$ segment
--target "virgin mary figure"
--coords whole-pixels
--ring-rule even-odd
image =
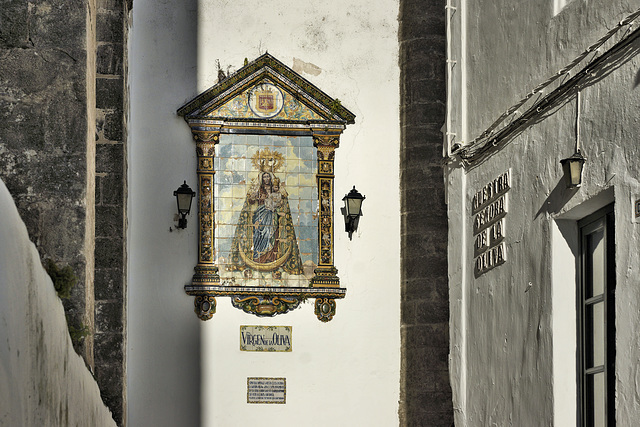
[[[243,270],[247,269],[273,273],[274,277],[279,278],[281,270],[291,274],[299,275],[303,273],[302,264],[288,201],[288,195],[285,189],[280,187],[280,181],[272,172],[262,171],[253,179],[248,191],[235,231],[231,251],[231,258],[232,268],[236,270]]]

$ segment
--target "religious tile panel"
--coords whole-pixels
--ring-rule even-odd
[[[319,320],[327,323],[335,316],[336,300],[345,297],[346,289],[341,287],[334,261],[334,224],[333,163],[341,132],[356,119],[337,99],[333,99],[269,54],[264,54],[190,101],[177,111],[188,123],[196,144],[198,185],[198,260],[191,283],[185,285],[185,291],[194,297],[195,312],[201,320],[208,320],[216,313],[216,296],[230,297],[233,306],[256,316],[272,316],[290,311],[309,298],[316,298],[314,311]]]
[[[216,174],[215,190],[216,198],[216,255],[221,283],[245,286],[274,286],[307,287],[317,265],[318,251],[317,216],[318,194],[315,181],[317,162],[313,160],[317,155],[311,137],[260,135],[231,135],[221,135],[217,156],[221,172]]]

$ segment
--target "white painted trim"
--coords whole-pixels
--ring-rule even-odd
[[[576,266],[578,255],[578,233],[577,222],[570,220],[551,221],[552,253],[552,311],[553,375],[553,396],[554,426],[571,426],[576,425],[577,404],[576,351],[577,339],[576,320]]]

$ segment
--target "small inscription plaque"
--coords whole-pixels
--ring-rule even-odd
[[[288,352],[292,351],[292,326],[264,326],[240,325],[240,351],[247,351],[270,352]]]
[[[247,377],[247,403],[282,404],[286,404],[286,378]]]
[[[506,261],[506,248],[504,243],[506,218],[508,210],[508,192],[511,187],[510,170],[507,170],[474,194],[472,201],[474,256],[474,272],[477,277]]]

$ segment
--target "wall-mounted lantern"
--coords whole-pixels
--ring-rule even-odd
[[[177,200],[178,213],[180,214],[179,222],[177,228],[185,229],[187,226],[187,221],[186,217],[190,212],[193,197],[197,194],[186,184],[185,180],[184,183],[175,191],[173,193]]]
[[[352,235],[357,229],[359,218],[362,214],[361,206],[365,197],[356,190],[355,186],[353,186],[352,190],[346,195],[342,199],[345,205],[341,210],[344,216],[345,222],[345,230],[349,235],[350,240],[352,239]]]
[[[583,166],[584,166],[585,160],[579,149],[578,151],[568,158],[562,159],[560,162],[562,166],[565,179],[566,187],[569,188],[577,188],[581,186]]]

